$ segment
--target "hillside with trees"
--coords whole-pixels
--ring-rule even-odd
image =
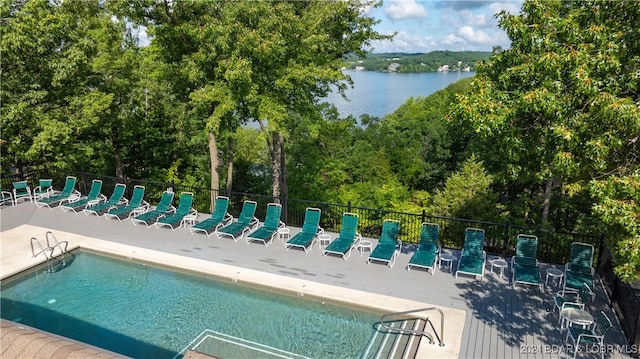
[[[1,162],[3,173],[42,166],[197,186],[227,192],[246,192],[417,213],[513,223],[552,230],[603,233],[616,254],[616,273],[625,280],[639,279],[640,262],[640,2],[575,1],[571,2],[525,1],[519,15],[498,14],[500,24],[512,41],[511,49],[482,53],[438,52],[431,63],[419,54],[368,54],[363,47],[371,41],[389,39],[373,30],[376,20],[362,15],[364,7],[375,4],[358,1],[277,2],[73,1],[32,0],[0,3],[3,23],[0,27],[2,128],[0,140]],[[371,70],[384,71],[390,61],[398,61],[397,71],[474,63],[476,74],[426,98],[413,98],[386,117],[341,118],[334,107],[320,103],[333,86],[345,90],[350,78],[341,70],[346,61],[372,61]],[[135,33],[144,25],[151,40],[149,46],[139,46]]]
[[[409,73],[432,72],[442,70],[446,67],[447,71],[475,71],[476,63],[489,60],[492,52],[462,51],[434,51],[427,53],[416,53],[412,54],[404,53],[369,53],[365,58],[361,58],[354,55],[348,56],[344,63],[346,69],[369,71]]]

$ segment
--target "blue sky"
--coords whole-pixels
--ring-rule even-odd
[[[379,32],[385,34],[397,33],[393,41],[380,42],[376,41],[372,43],[373,51],[377,53],[393,52],[424,53],[439,50],[462,51],[491,51],[494,46],[510,48],[510,41],[503,30],[498,27],[498,23],[494,15],[502,10],[506,10],[513,14],[518,14],[523,0],[501,1],[481,1],[477,0],[467,1],[388,0],[384,0],[382,7],[370,10],[366,15],[382,21],[374,28]]]

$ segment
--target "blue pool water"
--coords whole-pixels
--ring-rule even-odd
[[[0,289],[1,317],[74,339],[134,358],[173,358],[203,331],[208,330],[313,358],[357,358],[364,352],[380,318],[380,313],[342,307],[303,297],[285,295],[168,270],[148,265],[101,256],[90,253],[80,252],[75,254],[72,263],[54,273],[33,272],[17,280],[4,281]]]

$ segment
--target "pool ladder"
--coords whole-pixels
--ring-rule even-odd
[[[419,344],[419,339],[423,336],[428,338],[430,344],[434,344],[434,335],[441,346],[444,346],[444,314],[440,308],[434,307],[424,308],[400,312],[389,313],[382,316],[380,320],[376,325],[377,328],[374,334],[370,339],[366,349],[361,355],[361,359],[379,359],[383,358],[392,359],[403,359],[414,358]],[[424,316],[410,315],[421,312],[429,312],[434,310],[440,314],[440,332],[438,332],[428,316]],[[430,331],[427,330],[429,324]]]
[[[41,254],[45,256],[48,268],[48,272],[54,272],[54,269],[52,261],[55,257],[54,253],[57,248],[60,253],[58,254],[62,259],[57,263],[61,263],[63,267],[66,265],[65,256],[67,252],[68,242],[66,241],[59,242],[55,236],[51,231],[47,231],[45,236],[46,238],[46,247],[43,247],[41,242],[35,237],[31,237],[31,246],[32,254],[33,258],[34,258]],[[36,246],[40,250],[36,254]],[[62,243],[64,244],[64,249],[61,244]]]
[[[396,317],[403,317],[413,313],[435,311],[440,314],[440,336],[429,317],[423,318],[413,318],[416,319],[422,319],[429,324],[440,346],[444,346],[444,313],[439,307],[429,307],[427,308],[423,308],[400,312],[388,313],[382,316],[380,320],[380,325],[389,332],[395,333],[425,336],[430,340],[430,344],[434,344],[433,336],[424,329],[420,330],[403,328],[393,327],[387,324],[390,320],[389,318]]]

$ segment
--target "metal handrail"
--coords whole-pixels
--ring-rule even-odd
[[[66,265],[64,257],[64,255],[67,251],[68,243],[68,241],[62,241],[63,244],[64,242],[64,250],[62,247],[55,236],[51,231],[47,231],[46,234],[47,245],[51,251],[51,258],[53,258],[53,253],[56,247],[60,250],[60,254],[62,255],[62,259],[63,265]],[[50,241],[51,239],[54,243],[55,244],[51,245]]]
[[[43,248],[39,240],[35,237],[31,237],[30,243],[31,245],[32,254],[33,258],[41,254],[44,254],[46,260],[48,271],[51,272],[52,264],[51,266],[51,261],[53,249],[52,247]],[[35,254],[34,246],[34,242],[36,243],[40,250],[40,252],[36,253]],[[47,251],[51,252],[51,254],[47,255]]]
[[[31,243],[32,257],[34,258],[40,254],[44,254],[47,261],[49,260],[49,256],[47,255],[46,251],[51,249],[48,246],[45,250],[45,248],[43,248],[39,240],[35,237],[31,237]],[[34,246],[34,242],[36,243],[40,250],[38,253],[35,253]]]
[[[385,323],[385,319],[389,317],[396,316],[401,316],[414,313],[420,312],[433,311],[437,311],[440,315],[440,336],[434,326],[429,317],[418,319],[424,319],[431,327],[439,343],[439,346],[445,346],[444,339],[444,313],[440,308],[436,307],[429,307],[425,308],[411,310],[400,312],[388,313],[383,315],[380,320],[380,324],[388,331],[393,332],[397,332],[405,334],[421,335],[425,336],[430,339],[430,344],[433,344],[433,339],[429,332],[422,330],[406,329],[390,327]]]

